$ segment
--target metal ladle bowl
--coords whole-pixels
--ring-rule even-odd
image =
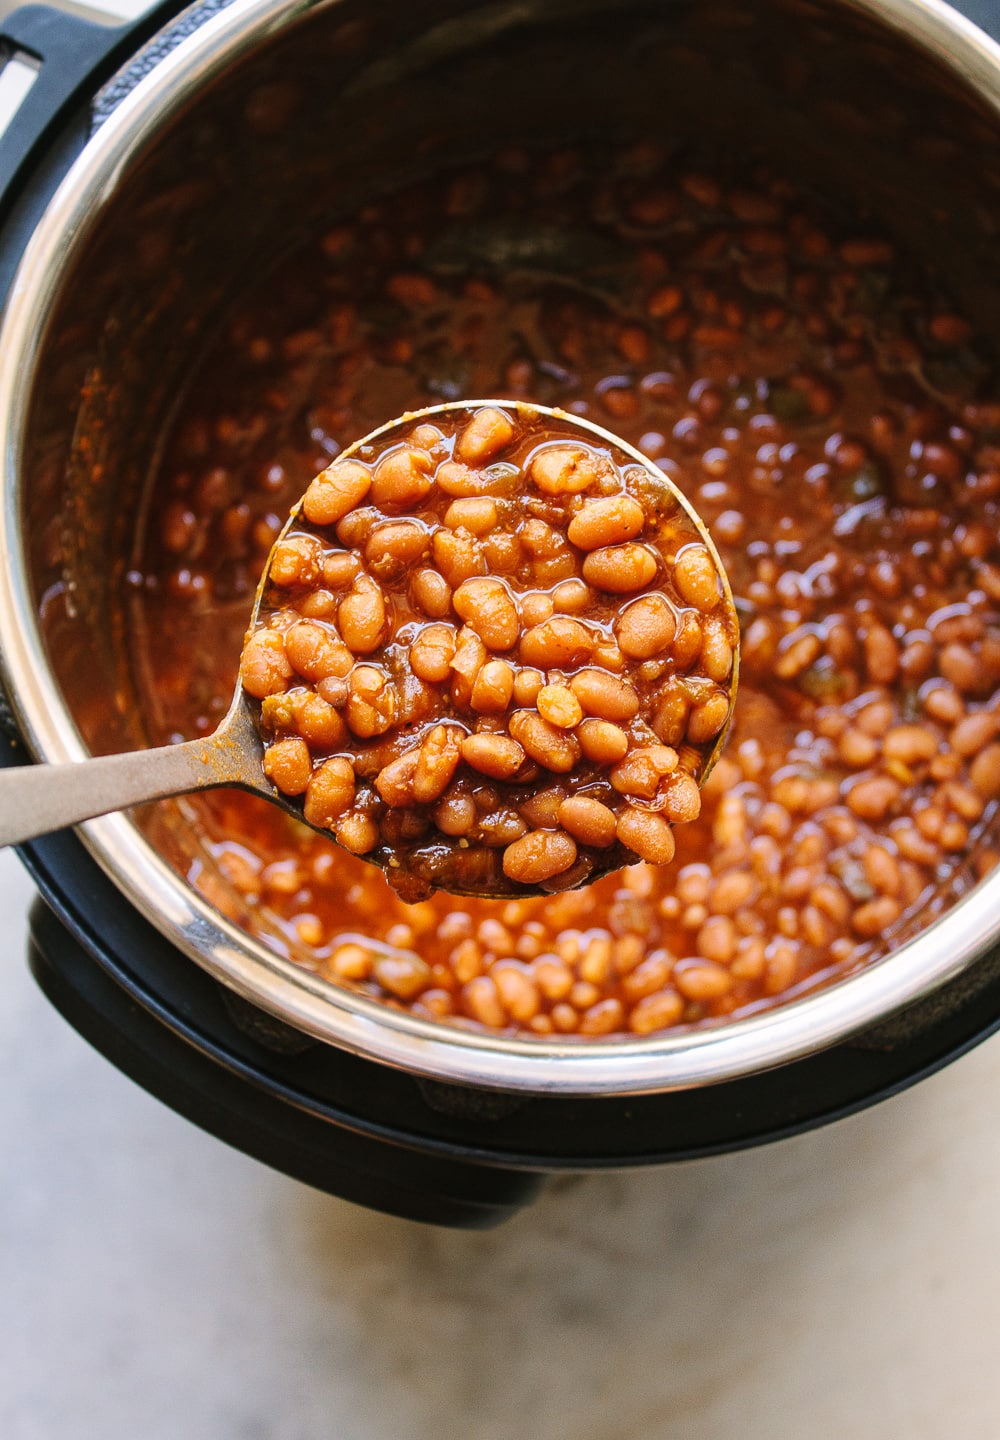
[[[306,825],[301,800],[283,795],[266,776],[263,766],[265,749],[259,726],[259,704],[238,684],[226,716],[214,733],[207,737],[152,749],[58,765],[29,765],[0,773],[0,845],[15,845],[104,814],[154,800],[221,787],[239,788],[262,796]],[[686,514],[709,552],[722,583],[724,605],[735,615],[732,592],[720,557],[701,518],[670,478],[643,454],[598,425],[566,412],[522,401],[480,400],[448,402],[402,415],[357,440],[338,457],[340,461],[386,445],[398,430],[401,439],[422,421],[492,406],[557,421],[561,432],[575,430],[583,441],[596,442],[642,466],[656,487]],[[257,588],[248,634],[255,630],[268,588],[272,557],[284,538],[303,523],[301,502],[295,506],[274,543]],[[695,777],[702,783],[721,752],[729,728],[727,722]],[[734,700],[738,678],[738,650],[736,646],[729,693]],[[498,893],[447,885],[455,893],[493,894]],[[361,856],[382,869],[387,868],[375,857]],[[597,879],[608,868],[595,870],[589,879]],[[332,839],[329,829],[314,826],[321,833]]]

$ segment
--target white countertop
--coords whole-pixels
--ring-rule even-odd
[[[317,1193],[230,1150],[154,1101],[87,1047],[38,993],[24,966],[24,915],[32,888],[12,855],[0,853],[0,911],[7,920],[7,976],[0,990],[0,1436],[5,1440],[655,1440],[995,1440],[1000,1432],[1000,1389],[994,1380],[1000,1313],[1000,1038],[899,1098],[822,1131],[759,1150],[660,1170],[557,1180],[534,1207],[486,1235],[448,1232],[380,1216]]]

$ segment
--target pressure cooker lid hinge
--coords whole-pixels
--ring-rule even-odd
[[[95,95],[91,108],[91,133],[97,130],[145,77],[184,40],[215,15],[232,4],[234,0],[201,0],[199,3],[184,9],[178,17],[156,33]]]

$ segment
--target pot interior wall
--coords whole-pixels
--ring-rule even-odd
[[[535,0],[471,10],[459,5],[340,2],[308,15],[190,101],[117,185],[65,279],[36,370],[22,484],[35,599],[67,710],[91,750],[100,753],[141,746],[148,736],[128,642],[125,598],[166,429],[205,351],[242,291],[281,257],[374,194],[505,144],[656,139],[696,166],[719,154],[751,167],[761,159],[860,218],[868,214],[920,257],[988,330],[1000,335],[1000,287],[994,262],[1000,207],[1000,146],[996,119],[970,100],[944,70],[854,11],[809,0],[705,0],[700,3],[618,4]],[[182,852],[198,843],[181,827],[175,841]]]

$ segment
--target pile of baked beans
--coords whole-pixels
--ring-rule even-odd
[[[191,882],[268,942],[339,983],[445,1022],[548,1035],[644,1034],[747,1014],[869,965],[996,864],[992,824],[1000,780],[1000,410],[993,364],[939,282],[914,266],[884,234],[843,219],[779,175],[684,164],[651,144],[606,153],[516,151],[373,201],[278,268],[244,301],[183,403],[159,479],[145,557],[132,578],[136,667],[144,671],[148,726],[158,736],[207,734],[228,705],[257,577],[290,505],[349,442],[406,409],[467,395],[521,396],[595,418],[673,475],[708,524],[732,582],[742,627],[740,694],[726,751],[702,789],[702,814],[683,829],[684,853],[666,869],[643,861],[590,886],[538,899],[400,901],[373,869],[254,798],[227,792],[182,806],[205,843],[187,870]],[[566,236],[566,254],[552,259],[552,235]],[[173,808],[150,822],[160,839]]]
[[[524,406],[454,408],[401,422],[315,477],[271,558],[258,621],[242,655],[242,685],[261,705],[265,774],[285,796],[301,796],[305,820],[333,832],[345,850],[374,859],[404,900],[424,899],[435,888],[489,896],[570,888],[640,858],[662,866],[674,859],[673,826],[700,814],[699,785],[730,717],[737,620],[710,548],[660,472],[599,441],[565,417]]]

